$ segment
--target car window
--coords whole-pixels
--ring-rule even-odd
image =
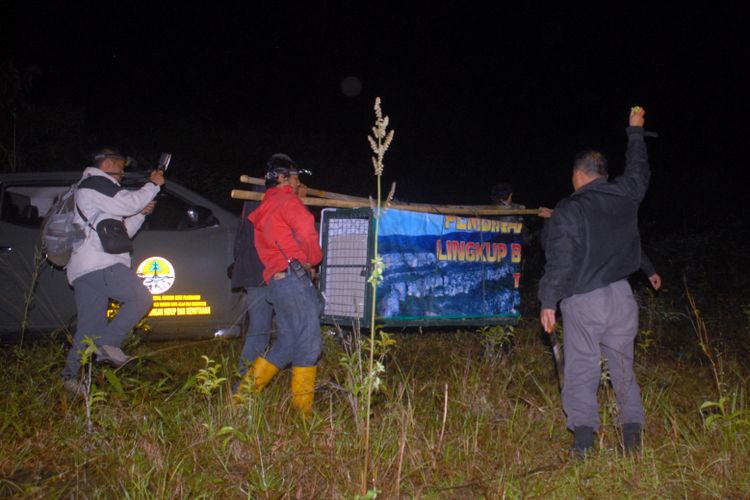
[[[72,183],[67,181],[53,181],[45,184],[36,183],[1,185],[0,220],[16,225],[31,228],[40,228],[44,217],[52,206],[57,196],[67,191]],[[162,190],[156,197],[157,204],[155,210],[147,217],[142,229],[163,231],[178,230],[189,230],[218,225],[218,221],[205,209],[195,206],[172,193]],[[124,185],[128,189],[138,189],[140,185],[129,182]],[[208,216],[202,212],[208,212]]]
[[[41,227],[42,220],[53,204],[56,197],[69,189],[70,183],[61,185],[7,185],[2,192],[2,203],[0,209],[0,219],[5,222],[26,227]]]
[[[142,230],[181,230],[185,228],[188,209],[190,208],[190,204],[170,193],[162,190],[156,197],[157,204],[153,212],[147,217]]]

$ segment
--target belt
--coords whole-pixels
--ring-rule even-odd
[[[280,280],[285,278],[287,276],[287,272],[285,271],[281,272],[279,272],[274,274],[272,277],[272,279],[276,280]]]

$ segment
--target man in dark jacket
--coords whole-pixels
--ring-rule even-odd
[[[273,307],[269,300],[269,290],[263,279],[263,273],[264,267],[258,256],[255,246],[254,229],[252,224],[247,218],[249,214],[259,206],[259,202],[251,201],[245,201],[234,245],[234,262],[231,275],[231,288],[243,288],[246,293],[246,301],[249,324],[246,333],[244,343],[239,362],[238,371],[243,378],[247,372],[249,367],[267,349],[272,329]],[[239,387],[233,392],[238,393]]]
[[[603,354],[607,361],[620,412],[625,451],[629,452],[639,448],[644,415],[639,388],[632,369],[634,340],[638,325],[638,310],[627,277],[641,266],[641,246],[637,221],[638,209],[647,189],[650,173],[643,130],[644,110],[638,106],[631,110],[627,131],[628,141],[625,173],[609,183],[606,158],[598,151],[587,151],[579,154],[574,162],[572,180],[575,192],[558,203],[548,223],[544,244],[547,263],[538,291],[542,307],[540,320],[547,334],[554,330],[556,306],[559,300],[564,322],[565,380],[562,395],[563,408],[567,416],[567,425],[574,433],[573,453],[581,457],[593,447],[593,435],[600,425],[597,400],[597,391],[600,379],[600,360]]]
[[[662,283],[661,277],[658,273],[653,263],[642,248],[641,253],[641,262],[640,269],[646,277],[655,291],[660,291]],[[546,207],[539,207],[539,217],[546,219],[550,219],[554,212],[554,210]],[[542,239],[544,240],[546,234],[547,226],[545,225],[542,235]]]

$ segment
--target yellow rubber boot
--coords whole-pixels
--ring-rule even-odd
[[[291,389],[292,395],[292,406],[306,415],[311,413],[313,404],[317,367],[312,365],[311,367],[292,367]]]
[[[268,361],[262,357],[258,357],[253,364],[252,370],[253,382],[253,392],[261,392],[270,381],[279,371],[278,367]]]

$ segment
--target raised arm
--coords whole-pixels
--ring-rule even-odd
[[[626,151],[626,166],[623,175],[614,180],[619,185],[627,195],[639,203],[645,195],[650,178],[650,170],[646,145],[644,139],[645,110],[639,106],[635,106],[631,110],[629,118],[629,126],[626,130],[628,137],[628,143]]]

